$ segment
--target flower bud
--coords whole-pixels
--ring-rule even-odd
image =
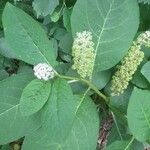
[[[34,66],[33,71],[34,69],[34,75],[39,79],[41,79],[47,81],[50,79],[54,78],[55,74],[55,73],[52,67],[49,65],[45,63],[39,63],[38,65]]]

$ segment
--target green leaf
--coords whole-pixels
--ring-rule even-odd
[[[126,114],[129,100],[130,97],[133,89],[133,85],[129,85],[128,87],[124,92],[124,93],[118,96],[111,96],[110,99],[110,104],[109,102],[110,106],[114,107],[119,110],[119,111],[124,113],[125,114]]]
[[[150,91],[146,90],[141,90],[137,88],[135,88],[130,98],[130,99],[127,112],[127,116],[129,127],[134,137],[138,140],[144,142],[150,140],[150,107]]]
[[[138,141],[134,140],[133,145],[133,150],[144,150],[144,146],[143,143],[142,143]]]
[[[12,49],[13,53],[15,54],[17,58],[34,65],[39,63],[42,62],[50,63],[53,67],[56,63],[55,59],[55,51],[54,51],[52,42],[48,40],[44,30],[42,28],[34,19],[21,10],[19,8],[15,7],[9,3],[7,3],[4,10],[3,15],[3,23],[5,34],[5,38],[8,43]]]
[[[1,38],[0,41],[0,53],[4,56],[8,58],[16,58],[15,53],[14,55],[13,51],[8,44],[4,38]]]
[[[149,61],[145,64],[144,65],[142,68],[141,72],[148,81],[150,82],[150,61]]]
[[[32,81],[25,87],[25,89],[23,91],[20,101],[20,110],[22,115],[24,116],[28,116],[33,114],[40,110],[44,105],[48,99],[51,89],[51,84],[50,82],[46,82],[41,80],[36,79]]]
[[[94,71],[100,71],[108,69],[112,67],[118,63],[125,54],[129,48],[135,34],[137,30],[139,22],[139,12],[137,2],[136,0],[82,0],[78,0],[73,9],[71,20],[73,35],[75,38],[77,32],[88,31],[92,32],[93,36],[93,40],[95,44],[95,51],[96,55],[95,60]]]
[[[10,147],[8,143],[7,145],[3,145],[0,150],[10,150]]]
[[[116,141],[122,140],[126,140],[130,138],[129,137],[131,136],[127,135],[127,126],[123,125],[118,122],[117,122],[117,126],[114,122],[113,125],[109,134],[107,141],[107,145],[109,145]],[[116,122],[117,120],[118,119],[120,118],[116,118]]]
[[[0,99],[0,144],[5,144],[16,140],[34,131],[38,128],[39,128],[40,124],[39,114],[29,117],[22,117],[19,110],[19,101],[24,87],[33,79],[33,75],[32,74],[28,72],[29,73],[21,73],[17,75],[14,75],[0,82],[0,92],[1,90]]]
[[[132,80],[131,81],[132,83],[138,87],[143,88],[143,89],[148,88],[149,84],[149,83],[146,78],[145,78],[141,72],[141,67],[143,66],[139,67],[137,71],[135,73]]]
[[[37,14],[37,17],[41,15],[42,16],[47,16],[48,14],[52,14],[55,9],[59,4],[59,0],[43,0],[45,1],[38,0],[34,0],[33,3],[33,7]]]
[[[102,71],[96,72],[93,74],[92,81],[97,87],[99,89],[100,89],[104,88],[109,81],[111,77],[111,73],[110,70],[106,70],[108,71]]]
[[[0,27],[2,27],[2,14],[6,1],[7,0],[3,0],[1,1],[0,2]]]
[[[63,35],[59,42],[59,46],[62,50],[64,52],[68,54],[71,54],[72,49],[72,45],[73,41],[72,36],[70,33],[67,33]]]
[[[37,131],[31,135],[27,136],[26,137],[23,146],[23,150],[29,150],[33,149],[40,150],[42,149],[47,150],[51,149],[54,150],[62,149],[63,150],[71,150],[69,149],[76,150],[78,149],[83,150],[94,150],[96,147],[96,143],[98,134],[99,126],[98,128],[99,122],[99,118],[96,109],[95,105],[91,100],[90,98],[85,97],[85,95],[80,96],[82,97],[77,96],[73,96],[70,86],[68,85],[66,81],[58,79],[54,83],[50,97],[47,105],[43,113],[43,126]]]
[[[129,143],[129,141],[115,141],[115,142],[109,145],[105,150],[133,150],[131,148],[127,148],[127,146]]]
[[[67,30],[67,31],[71,31],[71,17],[72,9],[69,9],[65,7],[63,11],[63,21],[64,25]]]
[[[9,77],[9,75],[4,69],[0,69],[0,81],[8,77]]]

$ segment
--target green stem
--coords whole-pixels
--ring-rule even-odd
[[[116,126],[116,128],[121,140],[123,140],[119,127],[115,116],[113,112],[111,112],[114,122]]]
[[[66,76],[58,74],[57,76],[59,76],[61,78],[69,80],[76,80],[84,82],[86,84],[92,89],[101,97],[104,99],[107,104],[108,104],[109,101],[108,100],[106,96],[102,93],[101,93],[97,87],[87,80],[85,79],[74,77]]]
[[[130,146],[133,142],[135,138],[133,137],[132,137],[129,143],[124,150],[128,150]]]

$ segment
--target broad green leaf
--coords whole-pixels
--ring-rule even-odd
[[[75,5],[73,9],[71,20],[73,35],[75,38],[77,32],[88,31],[92,32],[93,38],[93,40],[95,44],[95,52],[96,56],[94,62],[94,71],[100,71],[108,69],[112,67],[118,63],[125,54],[129,48],[133,39],[134,36],[137,31],[138,26],[139,22],[139,12],[137,2],[136,0],[82,0],[78,0]]]
[[[150,61],[149,61],[145,64],[144,65],[142,68],[141,72],[148,81],[150,82]]]
[[[43,62],[50,63],[53,67],[56,63],[55,59],[55,50],[53,49],[53,45],[51,41],[49,40],[41,26],[31,17],[23,11],[7,2],[3,14],[3,23],[5,34],[5,38],[8,43],[12,49],[12,53],[14,53],[18,59],[20,59],[28,63],[34,65]]]
[[[142,90],[137,88],[135,88],[130,98],[130,99],[127,112],[127,116],[129,127],[134,137],[138,140],[144,142],[150,140],[150,91],[146,90]]]
[[[59,0],[43,0],[45,1],[38,0],[34,0],[33,3],[33,7],[37,14],[37,17],[41,15],[42,16],[47,16],[48,14],[52,14],[55,9],[59,4]]]
[[[69,149],[75,150],[79,149],[80,150],[93,150],[96,148],[96,144],[98,133],[99,118],[96,109],[95,105],[90,98],[84,96],[83,94],[81,97],[77,96],[73,96],[71,90],[70,86],[66,83],[66,81],[58,79],[54,83],[50,97],[47,105],[43,113],[43,126],[37,131],[31,135],[27,136],[26,137],[23,146],[23,150],[29,150],[34,149],[39,150],[43,149],[46,150],[52,149],[53,150],[63,149],[61,150],[71,150]]]
[[[51,84],[50,82],[46,82],[41,80],[36,79],[32,81],[25,87],[25,88],[22,93],[20,101],[20,111],[23,116],[28,116],[33,114],[39,111],[44,105],[48,99],[49,95],[51,91]]]
[[[15,53],[14,55],[13,51],[8,44],[4,38],[1,38],[0,41],[0,54],[8,58],[16,58]]]
[[[129,141],[116,141],[114,142],[108,146],[107,146],[105,150],[132,150],[130,145],[128,149],[128,147]]]
[[[14,75],[4,80],[0,81],[0,126],[0,145],[3,144],[5,144],[16,140],[24,136],[29,133],[35,131],[38,127],[39,129],[40,123],[39,114],[29,117],[22,117],[19,110],[19,101],[24,87],[33,79],[33,75],[32,74],[28,72],[29,73],[21,73],[17,75]]]

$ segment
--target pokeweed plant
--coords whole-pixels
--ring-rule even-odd
[[[142,150],[149,147],[150,139],[150,52],[150,22],[148,14],[150,13],[150,0],[62,0],[46,0],[42,1],[38,0],[2,0],[0,3],[0,103],[0,145],[2,150],[16,149],[29,150],[94,150],[98,149],[113,150]]]

